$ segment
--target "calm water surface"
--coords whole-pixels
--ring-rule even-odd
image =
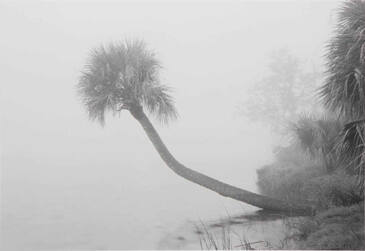
[[[117,249],[130,249],[199,248],[199,235],[195,234],[194,224],[201,221],[208,224],[221,219],[246,213],[252,213],[256,208],[220,196],[199,186],[186,181],[167,169],[151,148],[145,148],[150,150],[145,154],[155,157],[148,160],[130,154],[127,163],[115,157],[108,159],[108,155],[127,158],[128,154],[123,155],[120,149],[109,152],[103,152],[103,159],[96,152],[77,153],[71,151],[67,154],[50,151],[45,158],[40,152],[32,152],[28,155],[18,156],[4,153],[2,160],[2,250],[28,250]],[[202,171],[236,185],[242,184],[244,188],[255,190],[255,171],[241,168],[236,163],[241,163],[233,156],[240,156],[237,151],[209,158],[213,165],[196,161],[189,164],[204,167]],[[248,237],[254,241],[261,239],[261,230],[253,227]],[[271,228],[278,228],[281,222],[274,222]],[[212,228],[212,231],[219,232],[219,228]],[[255,224],[263,229],[261,224]]]

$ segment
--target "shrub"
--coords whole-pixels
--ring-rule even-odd
[[[348,206],[359,202],[363,200],[363,192],[358,188],[357,183],[357,177],[346,174],[344,171],[338,171],[332,174],[328,174],[314,178],[307,182],[304,188],[304,192],[306,195],[308,200],[313,201],[320,208],[326,209],[335,206]]]
[[[257,170],[258,180],[257,184],[261,193],[270,196],[282,199],[301,202],[307,201],[307,196],[303,188],[309,180],[322,174],[325,172],[322,166],[311,159],[299,149],[293,145],[289,147],[280,149],[276,155],[276,160],[273,164],[265,166]]]
[[[364,249],[364,207],[362,203],[347,207],[342,207],[332,208],[319,214],[313,219],[307,219],[302,222],[298,228],[302,238],[300,244],[301,248],[310,249]],[[316,221],[316,225],[312,224]]]

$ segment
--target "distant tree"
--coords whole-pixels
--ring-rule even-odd
[[[223,196],[229,197],[258,207],[266,209],[307,213],[312,213],[312,208],[307,205],[296,204],[289,201],[283,201],[250,192],[227,184],[186,167],[177,161],[167,148],[145,113],[145,109],[165,122],[172,118],[176,118],[176,110],[168,87],[161,84],[158,77],[160,66],[153,53],[147,50],[145,44],[140,41],[129,42],[111,45],[107,48],[101,47],[93,51],[78,84],[79,93],[92,120],[98,119],[102,124],[105,120],[105,111],[116,113],[126,110],[139,122],[162,159],[172,171],[184,178],[218,193]]]
[[[313,70],[304,72],[303,67],[299,59],[289,53],[288,49],[281,49],[273,53],[268,66],[269,72],[262,79],[257,82],[249,92],[250,95],[241,106],[242,113],[253,121],[263,123],[267,125],[277,133],[284,134],[288,132],[287,128],[288,122],[296,121],[302,113],[315,113],[319,108],[315,98],[315,92],[319,82],[320,74]]]

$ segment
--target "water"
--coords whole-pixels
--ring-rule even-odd
[[[188,221],[181,225],[174,231],[165,236],[159,243],[158,249],[207,249],[211,250],[216,248],[221,249],[247,249],[251,248],[258,249],[286,249],[295,248],[295,243],[289,237],[292,232],[289,224],[287,224],[288,220],[284,216],[266,217],[269,215],[258,214],[259,210],[251,213],[246,213],[241,215],[231,216],[217,220],[208,220],[203,222],[199,221]]]
[[[145,177],[140,177],[140,181],[133,180],[133,175],[129,177],[120,172],[111,165],[109,168],[92,165],[74,168],[72,164],[61,163],[55,164],[53,160],[45,160],[37,161],[18,157],[3,158],[3,163],[11,164],[12,169],[4,168],[3,175],[2,224],[3,250],[31,250],[52,249],[56,250],[83,249],[163,249],[170,248],[199,249],[199,235],[195,234],[194,225],[201,221],[207,224],[225,218],[255,211],[255,208],[220,196],[212,192],[185,181],[168,170],[158,167],[168,174],[172,182],[156,185]],[[251,225],[246,236],[254,241],[267,237],[271,230],[281,228],[281,222],[274,221],[264,227],[262,222]],[[213,227],[211,231],[220,232],[219,228]],[[239,226],[240,232],[245,229]],[[134,166],[138,174],[138,166]]]
[[[2,250],[11,250],[134,249],[179,248],[181,243],[166,244],[165,240],[183,226],[187,240],[190,233],[187,222],[203,221],[207,222],[227,217],[227,214],[234,215],[253,212],[256,208],[221,196],[213,192],[184,180],[166,167],[157,154],[141,129],[136,126],[136,121],[125,118],[122,129],[118,120],[102,130],[98,127],[86,128],[90,124],[85,120],[85,129],[81,130],[70,127],[69,131],[48,132],[40,129],[32,134],[18,130],[8,133],[3,148],[1,161],[2,173],[2,222]],[[162,133],[173,153],[187,166],[234,185],[250,190],[256,190],[256,180],[255,169],[267,163],[270,150],[270,146],[257,144],[244,144],[239,130],[231,130],[221,134],[205,134],[195,128],[192,135],[187,128],[171,128]],[[267,139],[266,135],[256,135],[252,133],[244,137],[245,141],[254,142],[259,137]],[[179,134],[180,130],[187,133],[183,135]]]

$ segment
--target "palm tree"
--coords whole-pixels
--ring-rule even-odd
[[[365,135],[364,131],[365,125],[365,121],[364,117],[365,111],[365,0],[351,0],[345,2],[339,12],[339,21],[336,27],[335,34],[328,45],[327,60],[327,79],[320,92],[326,106],[332,111],[336,113],[347,122],[344,127],[336,147],[338,154],[342,155],[341,159],[352,162],[352,169],[356,169],[359,175],[361,184],[363,180],[365,161]]]
[[[153,53],[147,50],[145,45],[141,40],[110,45],[93,50],[89,61],[84,70],[78,84],[79,93],[87,109],[90,119],[97,120],[104,124],[105,112],[110,111],[114,114],[126,110],[139,122],[162,159],[173,172],[192,182],[207,188],[224,196],[244,202],[264,209],[286,211],[302,214],[313,214],[312,208],[307,205],[299,205],[284,201],[274,199],[247,191],[222,182],[186,167],[177,161],[167,148],[146,115],[144,109],[165,123],[178,116],[168,87],[160,83],[158,75],[160,65]]]

